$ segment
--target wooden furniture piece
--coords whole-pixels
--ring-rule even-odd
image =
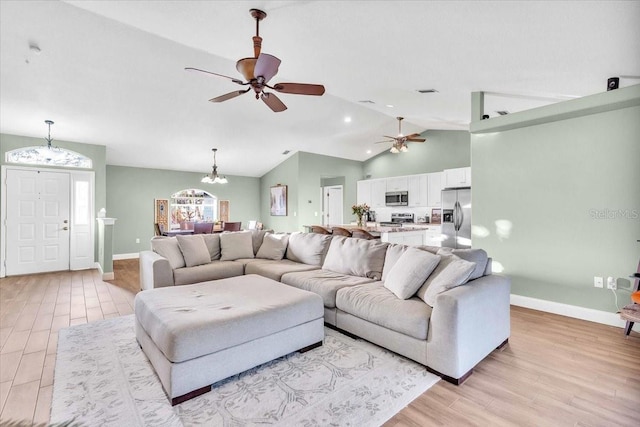
[[[620,310],[620,317],[624,320],[626,320],[626,324],[624,332],[625,332],[625,337],[629,335],[633,327],[635,322],[640,322],[640,304],[634,304],[636,303],[626,306]]]
[[[214,224],[211,222],[196,222],[194,225],[194,234],[210,234],[213,232],[213,228]]]
[[[154,223],[155,236],[162,236],[163,234],[162,228],[161,228],[160,224],[156,223]]]
[[[333,226],[335,227],[331,227],[332,233],[334,235],[338,235],[342,236],[351,237],[352,235],[351,231],[341,227]]]
[[[327,234],[333,234],[326,228],[321,226],[317,226],[313,225],[315,226],[311,226],[311,232],[313,233],[329,235]]]
[[[240,231],[241,229],[241,222],[225,222],[223,227],[223,231]]]
[[[367,239],[367,240],[376,239],[376,236],[373,235],[367,231],[362,229],[353,229],[352,231],[351,229],[352,237],[356,238]]]

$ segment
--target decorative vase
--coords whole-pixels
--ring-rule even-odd
[[[364,223],[363,225],[363,219],[362,215],[358,215],[357,218],[357,226],[359,227],[363,227]]]

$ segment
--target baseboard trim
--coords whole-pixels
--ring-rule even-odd
[[[139,257],[139,253],[127,253],[123,254],[114,254],[112,259],[115,260],[135,259],[138,259]]]
[[[523,307],[560,315],[603,324],[621,328],[625,327],[626,322],[619,317],[620,314],[571,305],[524,296],[511,294],[510,299],[511,305]],[[640,325],[636,324],[632,330],[640,332]]]
[[[98,270],[102,280],[114,280],[115,277],[114,272],[108,272],[106,273],[104,272],[100,263],[96,263],[96,267]]]

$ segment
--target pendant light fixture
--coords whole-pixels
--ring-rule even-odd
[[[217,148],[213,148],[212,150],[214,154],[214,162],[211,174],[205,175],[200,182],[214,184],[218,183],[223,184],[229,183],[226,177],[218,174],[217,170],[216,157]]]

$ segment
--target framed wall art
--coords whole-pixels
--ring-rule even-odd
[[[159,225],[161,231],[165,231],[169,230],[168,211],[169,213],[169,203],[168,199],[154,199],[154,223]]]
[[[220,200],[219,203],[219,217],[218,219],[223,222],[229,222],[230,212],[230,204],[229,200]]]
[[[278,185],[270,187],[270,212],[271,216],[287,216],[287,186],[278,184]]]

